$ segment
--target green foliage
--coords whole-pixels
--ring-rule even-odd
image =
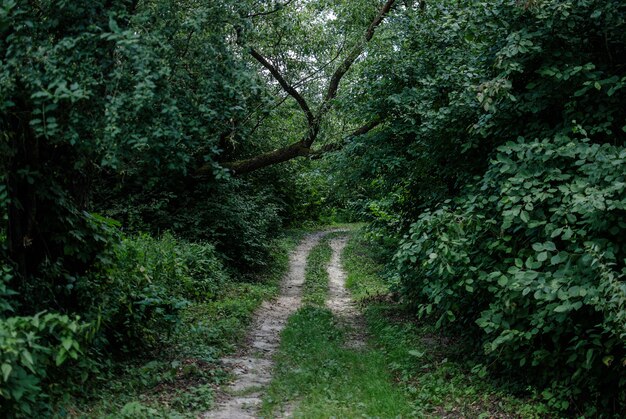
[[[126,348],[135,350],[139,346],[155,346],[180,320],[180,311],[192,301],[205,301],[213,298],[225,281],[227,277],[212,245],[197,243],[192,244],[177,240],[170,234],[165,234],[158,240],[145,235],[124,239],[114,250],[111,264],[104,267],[104,273],[82,283],[79,292],[87,308],[91,307],[92,315],[97,315],[97,321],[101,326],[108,345],[118,350]]]
[[[562,135],[549,140],[511,143],[501,147],[484,177],[476,188],[471,188],[458,201],[456,208],[445,206],[432,213],[427,212],[414,224],[396,256],[403,280],[403,294],[424,313],[437,313],[440,323],[457,322],[466,330],[472,330],[475,321],[481,332],[475,330],[487,354],[514,370],[523,367],[538,377],[543,386],[551,386],[558,397],[557,406],[567,409],[572,399],[589,396],[593,400],[621,400],[626,382],[623,371],[626,356],[624,312],[626,302],[624,228],[623,217],[626,201],[626,191],[621,167],[626,151],[621,147],[594,144],[583,132],[570,136]]]
[[[416,409],[418,417],[440,416],[447,414],[469,417],[499,417],[511,415],[527,418],[542,417],[550,413],[546,406],[536,399],[530,400],[514,396],[502,382],[492,382],[483,374],[476,374],[468,368],[466,342],[453,338],[447,338],[432,324],[417,321],[404,305],[393,303],[388,295],[393,285],[382,276],[384,267],[377,259],[376,247],[361,234],[356,233],[348,242],[343,255],[343,263],[348,274],[347,283],[354,297],[364,308],[364,314],[372,340],[384,354],[385,363],[393,374],[395,380],[406,393]]]
[[[383,235],[396,234],[405,238],[397,247],[395,271],[403,299],[423,316],[431,315],[441,328],[460,331],[478,348],[484,348],[484,365],[513,380],[539,385],[553,407],[570,413],[623,414],[625,388],[624,303],[624,202],[625,92],[626,10],[623,2],[586,0],[525,2],[502,0],[490,2],[442,1],[395,17],[397,24],[377,40],[383,48],[362,70],[363,83],[353,88],[363,100],[346,106],[383,118],[388,124],[350,145],[339,163],[348,167],[345,187],[361,186],[354,205]]]
[[[216,185],[196,185],[191,189],[169,190],[166,184],[163,189],[138,192],[129,195],[130,190],[122,189],[113,198],[112,202],[107,199],[105,212],[110,216],[123,221],[130,231],[147,231],[155,235],[168,230],[189,241],[207,241],[214,244],[221,257],[228,266],[245,273],[262,268],[268,259],[271,244],[283,223],[283,215],[280,210],[281,201],[280,196],[273,187],[248,180],[235,178],[229,178]],[[207,199],[207,195],[216,198]]]
[[[264,267],[269,259],[270,246],[282,224],[277,199],[266,187],[247,184],[241,181],[233,180],[226,185],[221,186],[214,192],[223,198],[199,207],[204,211],[206,219],[203,224],[212,230],[206,233],[232,265],[243,271],[255,270]]]
[[[51,407],[47,400],[53,395],[64,392],[55,381],[61,376],[68,360],[76,363],[83,354],[83,346],[89,326],[78,319],[54,313],[40,313],[31,317],[0,317],[0,409],[9,417],[30,417],[45,412],[50,415]]]
[[[88,378],[97,379],[102,375],[110,353],[129,353],[138,354],[149,349],[156,349],[167,343],[182,320],[183,310],[191,304],[207,303],[221,294],[228,278],[212,244],[188,243],[176,239],[170,234],[165,234],[158,240],[145,235],[124,239],[109,252],[101,255],[99,269],[75,281],[76,294],[80,297],[79,309],[89,324],[67,315],[43,312],[30,317],[16,316],[11,313],[8,297],[16,294],[4,288],[2,303],[8,316],[0,319],[0,363],[2,370],[2,384],[0,388],[0,406],[9,414],[17,417],[54,413],[61,398],[66,397],[69,390],[78,391],[74,386]],[[12,278],[8,269],[2,286]],[[151,379],[161,376],[153,372]],[[253,308],[246,310],[248,317]],[[66,364],[71,361],[69,369]]]
[[[107,370],[92,377],[83,396],[73,398],[65,408],[77,416],[115,417],[146,414],[150,417],[194,417],[208,409],[213,400],[213,388],[227,379],[227,374],[217,362],[220,358],[233,352],[236,346],[241,344],[254,313],[261,303],[277,295],[279,282],[288,269],[289,252],[296,246],[302,236],[301,232],[292,232],[270,243],[272,263],[268,263],[269,268],[257,273],[256,282],[250,283],[229,279],[225,280],[211,299],[193,300],[180,311],[180,327],[175,328],[168,337],[164,336],[156,350],[140,352],[135,356],[115,360],[107,366]],[[135,248],[146,248],[146,253],[155,253],[169,248],[171,236],[160,241],[139,237],[133,239],[126,245]],[[185,253],[184,249],[189,243],[178,241],[173,251]]]

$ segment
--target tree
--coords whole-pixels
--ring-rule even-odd
[[[395,4],[395,0],[387,0],[378,11],[369,24],[367,28],[348,51],[330,76],[320,102],[314,111],[308,102],[295,86],[304,83],[311,75],[306,76],[304,80],[294,83],[289,82],[278,67],[253,47],[244,46],[252,57],[266,69],[280,86],[284,92],[292,98],[297,103],[305,118],[306,124],[306,131],[302,139],[283,147],[245,159],[222,163],[222,165],[236,174],[243,174],[298,157],[310,156],[337,147],[332,145],[314,151],[311,147],[318,138],[324,118],[330,109],[335,98],[341,81],[362,53],[366,45],[373,37],[375,32]],[[350,136],[358,136],[368,132],[379,124],[379,120],[372,120],[354,131]],[[201,175],[211,170],[210,166],[203,166],[195,173]],[[339,56],[338,54],[328,62],[320,65],[322,69],[330,66]],[[238,28],[238,36],[242,37],[243,29]],[[238,41],[245,44],[245,40]]]
[[[202,164],[217,161],[220,133],[249,106],[259,100],[259,94],[236,94],[236,89],[251,90],[257,76],[236,58],[232,46],[226,39],[230,33],[231,23],[238,20],[228,2],[207,4],[193,0],[178,2],[159,0],[141,2],[125,0],[103,0],[83,4],[61,1],[42,2],[6,1],[0,5],[0,50],[2,54],[0,69],[0,123],[3,133],[2,167],[7,194],[7,256],[18,272],[14,286],[44,306],[50,298],[66,309],[72,306],[72,282],[91,267],[108,239],[98,232],[98,221],[89,214],[94,187],[103,178],[118,186],[123,179],[142,178],[144,187],[182,178]],[[66,295],[65,302],[48,294],[48,285]],[[214,164],[212,175],[217,180],[224,170]],[[39,299],[33,294],[38,292],[49,296]]]

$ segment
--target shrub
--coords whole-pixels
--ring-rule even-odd
[[[113,208],[105,211],[110,216],[123,221],[124,225],[132,231],[148,231],[154,236],[158,236],[164,231],[172,231],[176,236],[191,242],[206,241],[215,244],[216,249],[227,265],[243,272],[257,269],[264,266],[269,256],[269,244],[282,224],[277,193],[269,187],[237,178],[228,178],[214,184],[198,185],[192,190],[184,190],[184,185],[174,192],[166,190],[134,193],[127,191],[113,202]],[[111,205],[109,200],[99,205]]]
[[[626,224],[624,220],[626,205],[625,148],[609,144],[594,144],[579,127],[574,135],[559,135],[551,139],[527,141],[523,139],[501,146],[483,179],[460,198],[420,217],[404,240],[396,256],[401,276],[404,295],[417,306],[421,313],[438,313],[440,324],[461,324],[465,333],[472,332],[494,364],[515,371],[522,368],[544,387],[551,387],[543,394],[558,408],[566,409],[583,398],[602,411],[625,404],[626,374]]]
[[[105,267],[104,274],[97,275],[97,279],[90,279],[84,283],[81,292],[85,299],[90,299],[89,306],[97,308],[97,319],[102,325],[107,342],[118,348],[156,345],[160,341],[161,336],[170,332],[180,320],[180,310],[188,305],[190,301],[201,301],[213,298],[227,277],[212,245],[205,243],[189,243],[175,239],[171,234],[165,233],[161,238],[157,239],[144,235],[124,239],[115,247],[112,257],[113,263]]]
[[[26,417],[55,414],[55,403],[74,388],[71,384],[83,381],[113,352],[128,352],[132,349],[135,355],[160,344],[179,322],[182,309],[192,301],[205,301],[214,297],[227,278],[226,274],[213,246],[207,243],[189,243],[177,239],[168,233],[157,239],[144,235],[121,239],[116,245],[114,238],[109,236],[110,250],[100,255],[98,269],[77,278],[75,290],[79,304],[76,312],[82,316],[45,312],[30,316],[17,316],[12,313],[11,299],[16,293],[9,289],[8,284],[13,278],[12,270],[5,266],[0,281],[0,410],[10,417]]]
[[[85,333],[88,329],[88,325],[80,321],[78,317],[73,318],[55,313],[40,313],[34,316],[26,317],[17,316],[0,319],[0,410],[9,417],[32,417],[42,412],[50,413],[51,407],[49,400],[51,394],[58,391],[51,377],[62,375],[61,366],[69,359],[78,360],[82,353],[82,344],[85,340]]]

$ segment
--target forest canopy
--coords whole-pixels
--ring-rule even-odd
[[[256,273],[272,267],[272,242],[281,230],[310,222],[361,221],[386,264],[385,276],[409,312],[468,342],[477,373],[498,376],[522,388],[535,388],[558,414],[619,415],[626,405],[626,53],[626,4],[619,0],[348,0],[205,1],[201,0],[0,0],[0,238],[0,409],[16,417],[57,414],[67,394],[115,360],[154,351],[179,324],[181,313],[192,303],[215,299],[230,281],[257,282]]]

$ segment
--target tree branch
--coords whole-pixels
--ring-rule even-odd
[[[275,164],[281,163],[297,157],[314,156],[333,149],[337,149],[340,144],[329,144],[315,151],[311,151],[311,146],[317,138],[320,128],[322,117],[329,107],[329,102],[335,97],[341,80],[364,49],[365,44],[371,40],[377,27],[378,27],[394,5],[395,0],[387,0],[377,15],[370,24],[364,34],[362,39],[351,51],[332,75],[326,94],[317,116],[312,113],[306,101],[292,85],[288,83],[276,67],[253,48],[250,48],[250,54],[270,72],[284,90],[295,99],[306,116],[308,124],[308,132],[302,140],[272,151],[239,161],[222,163],[222,166],[229,169],[236,175],[244,174]],[[354,137],[365,134],[380,124],[381,120],[374,120],[356,130],[346,138]],[[201,176],[211,174],[212,166],[206,165],[196,171],[196,175]]]
[[[335,97],[341,80],[354,62],[362,52],[366,43],[371,40],[377,27],[381,24],[385,16],[389,13],[395,2],[395,0],[387,0],[386,2],[378,14],[370,24],[363,36],[363,40],[356,45],[350,52],[332,76],[329,85],[322,108],[322,113],[323,112],[329,101]]]
[[[381,124],[382,120],[377,118],[362,126],[355,130],[350,134],[346,136],[340,141],[335,142],[326,144],[318,149],[314,150],[310,150],[308,155],[314,159],[320,158],[324,154],[329,152],[338,151],[342,149],[346,142],[346,141],[358,136],[363,135],[369,132]]]
[[[298,157],[304,157],[319,158],[323,154],[328,152],[340,150],[343,146],[342,142],[338,142],[327,144],[316,150],[311,150],[305,139],[281,148],[270,151],[250,158],[232,162],[223,163],[222,166],[229,169],[236,175],[245,174],[272,165],[288,161]],[[382,123],[381,119],[375,119],[353,131],[350,135],[344,137],[343,142],[347,140],[367,133]],[[205,176],[212,173],[212,166],[206,165],[195,172],[195,176]]]
[[[310,126],[314,121],[314,117],[306,101],[293,86],[288,83],[280,73],[277,68],[253,48],[250,48],[250,54],[267,69],[269,70],[272,75],[286,92],[295,99],[305,114]]]
[[[303,141],[290,144],[290,145],[246,159],[233,162],[222,163],[222,166],[232,171],[234,175],[239,175],[249,173],[265,167],[280,163],[299,157],[303,157],[308,155],[310,150]],[[194,173],[198,176],[202,176],[210,174],[212,170],[212,166],[206,165]]]

